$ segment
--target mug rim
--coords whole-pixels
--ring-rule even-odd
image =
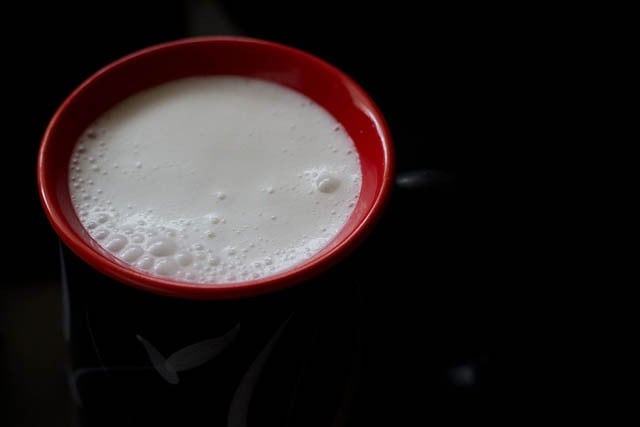
[[[79,85],[60,105],[48,123],[39,148],[37,167],[37,179],[39,196],[47,218],[62,241],[69,249],[89,265],[108,277],[140,290],[162,295],[188,299],[219,300],[251,297],[274,292],[290,287],[318,275],[343,259],[358,246],[375,225],[380,217],[388,200],[392,187],[395,157],[389,128],[379,108],[367,93],[352,79],[338,68],[308,52],[276,42],[248,37],[230,36],[207,36],[185,38],[158,44],[135,51],[104,66]],[[148,274],[120,264],[102,255],[88,244],[70,225],[46,183],[47,169],[47,152],[51,149],[50,142],[55,128],[63,113],[76,98],[101,77],[141,57],[163,50],[187,45],[212,44],[245,44],[272,49],[294,56],[301,61],[310,61],[337,80],[351,92],[368,102],[367,109],[376,126],[376,131],[382,143],[383,162],[382,167],[382,181],[367,213],[353,228],[350,233],[337,242],[331,249],[283,271],[257,279],[229,283],[201,284],[168,279]]]

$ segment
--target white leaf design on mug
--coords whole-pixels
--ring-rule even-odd
[[[230,343],[234,341],[239,331],[240,324],[238,324],[223,336],[209,339],[195,343],[177,351],[168,357],[165,363],[166,368],[175,372],[179,372],[197,367],[216,357],[220,353],[227,348]]]
[[[165,366],[166,359],[152,344],[138,334],[136,337],[143,345],[147,353],[152,364],[158,372],[168,383],[173,384],[179,384],[179,378],[176,372],[168,370]]]
[[[235,340],[240,328],[240,323],[222,336],[201,341],[187,346],[173,353],[166,359],[155,346],[141,336],[136,334],[136,337],[143,345],[153,366],[166,381],[171,384],[178,384],[180,380],[177,372],[188,370],[199,366],[211,360],[227,348],[229,344]]]
[[[279,327],[269,341],[261,351],[245,373],[240,382],[235,392],[231,401],[227,418],[227,427],[246,427],[250,402],[259,378],[268,359],[276,344],[283,332],[291,317],[290,315]]]

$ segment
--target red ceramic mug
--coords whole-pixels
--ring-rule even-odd
[[[63,306],[63,326],[70,350],[70,388],[81,425],[200,425],[204,419],[215,425],[243,425],[247,418],[255,420],[251,425],[273,425],[284,410],[301,414],[293,425],[309,425],[310,418],[320,425],[330,425],[336,411],[342,411],[341,397],[355,386],[349,371],[355,355],[359,317],[355,310],[355,284],[344,278],[345,257],[358,246],[379,219],[393,185],[394,157],[389,130],[378,108],[361,87],[337,68],[305,52],[272,42],[238,37],[207,37],[181,40],[147,48],[116,61],[94,74],[69,96],[54,115],[44,135],[38,158],[38,185],[44,209],[61,242]],[[281,273],[250,281],[207,285],[187,283],[149,275],[128,266],[97,244],[83,227],[73,208],[68,187],[68,168],[73,147],[83,131],[104,112],[131,95],[160,84],[185,77],[218,74],[260,78],[284,85],[309,97],[333,115],[351,137],[359,155],[362,173],[361,193],[354,210],[341,232],[314,257]],[[349,269],[361,272],[365,265]]]
[[[333,66],[303,51],[267,41],[235,37],[206,37],[180,40],[151,47],[129,55],[103,68],[78,87],[64,102],[52,118],[42,141],[38,161],[38,183],[41,200],[50,222],[64,244],[82,260],[101,273],[119,282],[149,292],[179,298],[216,300],[256,296],[286,288],[315,276],[341,260],[360,243],[376,222],[390,193],[393,181],[394,157],[390,133],[383,117],[373,101],[357,83]],[[68,186],[68,167],[72,149],[81,133],[104,112],[126,98],[142,90],[173,80],[190,76],[218,74],[246,76],[268,80],[291,88],[309,97],[328,111],[340,122],[351,137],[359,154],[362,172],[361,193],[355,209],[343,229],[331,242],[312,258],[284,272],[255,280],[205,286],[152,276],[127,266],[97,244],[82,226],[72,206]]]

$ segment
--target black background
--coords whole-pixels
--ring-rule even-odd
[[[393,254],[379,273],[396,278],[386,284],[426,292],[426,299],[373,292],[374,306],[384,300],[385,315],[401,317],[412,326],[404,338],[437,345],[441,348],[423,361],[441,370],[465,361],[484,367],[475,390],[457,393],[464,411],[484,405],[487,419],[498,416],[495,400],[506,393],[497,366],[502,344],[509,345],[510,336],[500,335],[500,320],[508,314],[502,301],[509,300],[517,251],[512,245],[520,226],[512,219],[514,188],[499,177],[518,160],[509,157],[509,147],[529,131],[518,127],[523,110],[521,97],[530,84],[522,75],[520,25],[524,23],[524,11],[454,3],[386,2],[331,2],[235,1],[43,2],[39,4],[9,4],[2,18],[9,32],[4,45],[5,94],[3,191],[5,200],[3,240],[11,255],[2,270],[5,283],[0,286],[0,393],[0,425],[68,425],[68,400],[64,379],[65,355],[58,326],[59,304],[57,241],[40,207],[35,179],[37,148],[48,121],[63,99],[86,78],[108,63],[139,48],[191,35],[232,33],[273,40],[304,49],[336,65],[360,83],[379,105],[391,128],[396,149],[398,172],[432,168],[458,177],[455,190],[444,192],[395,193],[383,231],[372,237],[371,245]],[[416,354],[398,373],[410,378],[412,363],[422,363]],[[424,393],[450,392],[455,386],[440,383]],[[420,395],[406,400],[415,409],[426,403]],[[395,386],[407,385],[390,374],[382,379]],[[421,336],[415,332],[436,330],[438,334]],[[201,12],[204,5],[213,4],[213,11]],[[415,243],[419,251],[406,250]]]

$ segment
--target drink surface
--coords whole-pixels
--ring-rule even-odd
[[[70,159],[69,183],[72,202],[83,225],[97,242],[125,263],[150,274],[187,282],[216,284],[256,279],[281,272],[310,258],[324,247],[343,227],[357,203],[362,179],[359,159],[354,145],[348,134],[328,112],[304,95],[280,85],[262,80],[228,76],[205,76],[176,80],[136,94],[113,107],[94,122],[79,139]]]

